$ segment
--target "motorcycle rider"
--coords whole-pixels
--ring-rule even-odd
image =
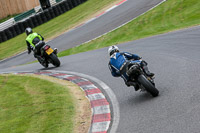
[[[128,78],[130,78],[128,74],[127,73],[127,69],[126,69],[131,62],[135,62],[136,61],[140,62],[140,65],[145,73],[147,74],[147,76],[153,77],[154,75],[154,73],[149,72],[147,65],[147,64],[144,60],[140,61],[141,57],[135,54],[133,54],[126,52],[119,52],[119,48],[117,46],[113,45],[114,46],[110,46],[108,50],[108,53],[110,57],[110,60],[108,65],[111,72],[112,76],[116,77],[120,77],[120,76],[124,79],[125,83],[128,87],[131,85],[133,85],[136,91],[139,89],[139,86],[133,81]]]
[[[43,61],[44,60],[40,55],[40,48],[46,44],[43,42],[44,38],[39,34],[34,32],[34,34],[31,28],[29,27],[25,29],[25,30],[27,36],[26,40],[28,52],[28,54],[30,54],[32,49],[34,53],[34,57],[38,59],[39,60]]]
[[[34,57],[38,59],[38,61],[42,62],[40,63],[45,63],[46,66],[48,66],[48,63],[44,61],[46,60],[42,58],[41,55],[40,49],[45,45],[44,38],[39,34],[35,32],[34,33],[30,27],[29,27],[25,29],[25,31],[27,35],[26,42],[27,44],[28,54],[32,53],[31,52],[32,49],[34,53]],[[54,49],[54,54],[57,54],[57,48]]]

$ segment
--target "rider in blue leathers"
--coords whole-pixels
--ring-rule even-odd
[[[135,82],[130,80],[129,77],[130,76],[126,73],[126,69],[128,62],[134,63],[137,62],[140,64],[144,71],[147,75],[153,77],[154,75],[154,74],[149,72],[147,65],[148,64],[144,61],[140,60],[142,58],[137,55],[126,52],[119,52],[119,48],[117,46],[113,45],[114,46],[110,46],[108,50],[109,56],[110,54],[109,68],[111,72],[112,76],[116,77],[120,77],[121,76],[124,80],[126,85],[128,86],[133,85],[137,91],[139,89]]]

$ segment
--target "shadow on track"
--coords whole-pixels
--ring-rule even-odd
[[[51,70],[56,68],[58,68],[53,66],[51,67],[38,69],[39,70]]]
[[[127,103],[131,105],[137,105],[146,103],[151,102],[158,99],[160,97],[160,93],[157,97],[152,97],[151,95],[146,92],[137,92],[137,94],[133,95],[127,99]]]

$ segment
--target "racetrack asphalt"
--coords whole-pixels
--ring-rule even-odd
[[[155,78],[156,86],[160,92],[159,96],[153,99],[149,94],[141,92],[135,92],[132,87],[126,87],[122,79],[112,77],[108,68],[108,64],[109,58],[107,54],[107,48],[77,54],[60,58],[62,65],[57,68],[48,68],[55,70],[74,71],[90,75],[99,79],[106,83],[111,88],[115,94],[119,103],[120,113],[120,117],[119,126],[116,132],[123,133],[168,133],[174,132],[189,133],[187,132],[195,133],[200,131],[199,123],[200,117],[199,115],[200,111],[200,71],[199,67],[200,55],[200,37],[199,39],[200,31],[200,26],[195,27],[178,31],[160,35],[135,41],[118,45],[121,51],[125,51],[137,54],[143,57],[149,64],[149,69],[156,74]],[[22,71],[39,70],[43,69],[41,65],[37,63],[27,65],[14,68],[8,68],[0,71]]]
[[[149,64],[149,69],[157,75],[155,80],[156,86],[160,92],[159,96],[153,99],[149,94],[141,92],[135,92],[133,87],[126,87],[122,79],[112,77],[108,68],[108,64],[109,58],[107,52],[108,47],[92,51],[77,54],[60,58],[62,65],[57,68],[51,67],[47,70],[52,70],[73,71],[90,75],[99,79],[107,84],[115,94],[119,103],[120,113],[120,119],[117,131],[119,133],[194,133],[198,133],[200,130],[199,124],[200,118],[200,76],[200,71],[199,67],[200,55],[200,26],[194,27],[178,31],[168,33],[139,40],[134,41],[118,45],[121,51],[125,51],[137,54],[143,57]],[[13,71],[21,71],[46,70],[38,63],[14,67],[1,67],[0,72]]]
[[[62,35],[47,43],[53,47],[57,47],[59,51],[62,51],[76,46],[88,41],[114,29],[119,26],[129,21],[143,13],[150,9],[159,3],[164,0],[129,0],[124,3],[116,8],[103,15],[92,21],[80,27],[65,33]],[[26,52],[19,55],[1,62],[0,63],[0,68],[5,68],[22,64],[33,61],[35,60],[32,54],[28,55],[27,52]],[[25,41],[24,40],[24,45],[26,45]]]

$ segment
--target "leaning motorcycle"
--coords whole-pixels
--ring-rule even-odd
[[[155,88],[154,77],[147,76],[143,70],[140,64],[139,63],[141,62],[133,62],[135,63],[130,63],[127,68],[127,73],[130,77],[131,80],[135,82],[136,82],[136,87],[137,85],[139,90],[140,89],[142,91],[146,91],[152,95],[154,97],[158,96],[159,95],[159,91]]]
[[[39,59],[38,60],[40,64],[46,68],[49,66],[49,63],[53,64],[55,67],[59,67],[60,65],[60,61],[57,56],[57,49],[54,50],[48,45],[43,42],[39,42],[36,46],[36,47],[40,47],[39,50],[40,50],[41,58]]]

